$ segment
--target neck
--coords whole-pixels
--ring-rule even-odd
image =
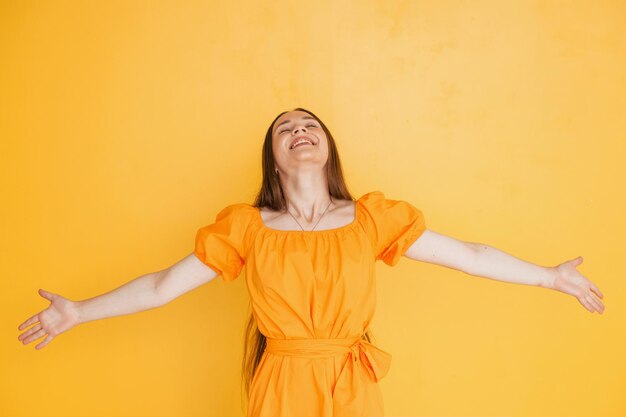
[[[331,198],[328,189],[328,184],[325,175],[321,172],[299,172],[286,178],[281,178],[281,184],[287,204],[287,208],[294,216],[306,219],[310,221],[317,218],[328,209]]]

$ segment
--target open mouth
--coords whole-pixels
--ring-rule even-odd
[[[303,138],[296,139],[290,147],[290,150],[292,150],[298,147],[304,146],[307,145],[313,146],[313,142],[309,139],[305,137],[301,137]]]

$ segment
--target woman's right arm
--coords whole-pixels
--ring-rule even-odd
[[[40,349],[46,346],[56,336],[80,324],[90,321],[116,316],[130,314],[162,306],[180,296],[217,277],[218,273],[200,261],[193,253],[192,253],[175,264],[163,270],[142,275],[111,291],[95,297],[79,301],[73,301],[56,294],[41,290],[40,295],[51,302],[49,307],[29,318],[19,326],[17,330],[22,330],[31,324],[35,325],[19,335],[18,340],[26,344],[46,335],[46,339],[35,347]]]
[[[163,270],[143,275],[131,281],[112,291],[93,298],[77,302],[79,324],[93,320],[134,313],[162,306],[205,283],[209,282],[216,277],[217,273],[205,265],[192,253],[173,265]]]

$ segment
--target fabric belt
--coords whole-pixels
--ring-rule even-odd
[[[348,359],[339,374],[332,394],[333,400],[333,411],[335,416],[353,416],[357,412],[362,412],[365,398],[364,379],[368,377],[377,382],[386,375],[390,367],[391,355],[368,342],[360,336],[348,338],[324,339],[278,339],[266,338],[266,351],[273,354],[278,355],[318,358],[324,358],[349,353]]]

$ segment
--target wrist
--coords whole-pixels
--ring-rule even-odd
[[[550,289],[555,289],[555,283],[558,277],[559,273],[556,267],[545,267],[546,274],[545,272],[543,279],[540,283],[539,286]]]
[[[83,301],[75,301],[72,303],[73,309],[72,307],[72,312],[74,316],[74,320],[76,325],[82,324],[86,321],[84,315],[84,305]]]

